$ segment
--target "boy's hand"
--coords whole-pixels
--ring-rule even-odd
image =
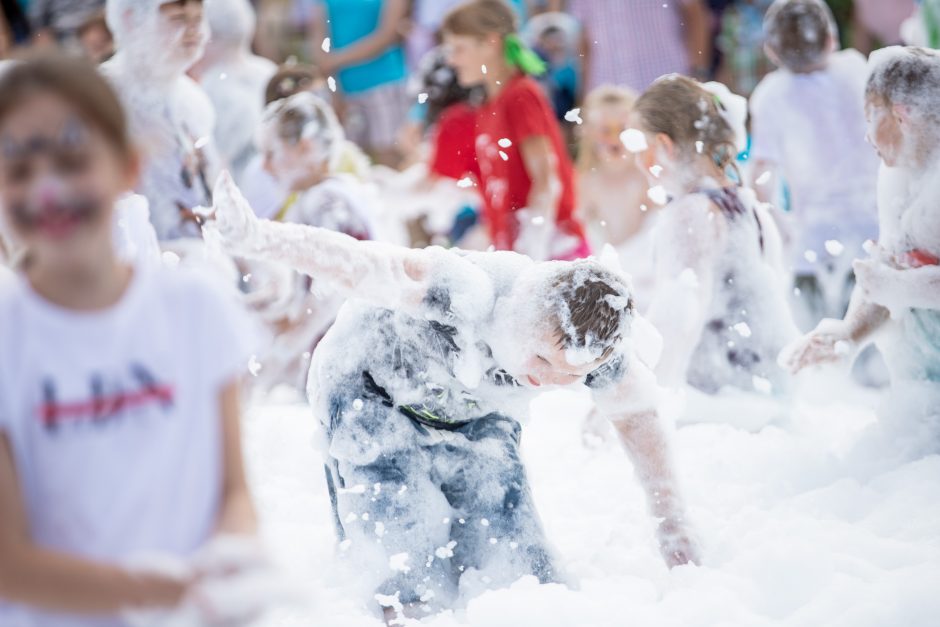
[[[698,548],[691,538],[683,523],[679,520],[674,518],[666,518],[657,526],[657,539],[661,553],[668,567],[672,567],[690,564],[700,565],[701,561]]]
[[[213,206],[210,216],[215,219],[208,221],[204,228],[218,233],[226,245],[234,247],[248,243],[256,236],[258,220],[248,203],[227,171],[223,171],[218,178],[213,193]]]

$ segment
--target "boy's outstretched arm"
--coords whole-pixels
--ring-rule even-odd
[[[613,424],[623,445],[633,464],[637,476],[645,491],[651,515],[658,520],[657,535],[660,551],[669,567],[691,563],[701,564],[698,548],[691,538],[689,525],[685,518],[685,510],[671,456],[668,438],[656,408],[656,401],[658,390],[655,376],[649,368],[637,358],[633,358],[623,379],[617,386],[607,390],[595,391],[595,399],[599,412],[607,417]]]
[[[302,273],[312,276],[319,282],[345,295],[369,300],[385,306],[418,306],[427,294],[428,282],[433,266],[432,256],[424,251],[376,242],[360,241],[341,233],[306,225],[282,223],[258,219],[228,173],[224,172],[219,178],[214,191],[214,218],[205,227],[207,231],[218,233],[227,249],[239,256],[283,263]]]

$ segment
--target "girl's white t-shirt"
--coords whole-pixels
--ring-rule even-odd
[[[234,304],[201,277],[177,269],[139,267],[122,299],[110,309],[89,313],[63,309],[41,298],[23,277],[0,282],[0,429],[9,439],[28,518],[31,540],[41,547],[108,563],[132,563],[135,558],[165,554],[186,557],[210,537],[217,519],[222,479],[222,461],[219,391],[247,368],[248,328]],[[61,626],[122,624],[110,617],[80,618],[49,614],[0,602],[0,623],[6,627],[24,625]]]

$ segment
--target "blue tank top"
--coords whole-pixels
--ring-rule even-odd
[[[325,7],[332,49],[339,50],[350,46],[372,34],[379,26],[386,4],[385,0],[322,0]],[[337,77],[343,92],[354,95],[365,92],[380,86],[404,80],[407,74],[404,50],[400,44],[394,44],[376,56],[359,64],[347,67],[338,72]]]

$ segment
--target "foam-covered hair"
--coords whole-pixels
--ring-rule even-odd
[[[940,53],[934,50],[916,47],[893,46],[873,52],[869,59],[869,77],[865,94],[870,98],[878,97],[891,105],[903,105],[918,113],[940,119]]]
[[[204,0],[204,6],[207,16],[212,38],[216,42],[235,43],[249,43],[254,35],[257,20],[254,9],[249,0]]]
[[[106,21],[118,49],[128,42],[134,32],[151,19],[155,20],[159,12],[159,7],[168,0],[107,0],[106,7]]]
[[[317,147],[317,153],[324,156],[332,170],[340,157],[345,138],[343,130],[333,110],[328,103],[310,92],[300,92],[284,99],[271,103],[265,110],[260,128],[258,143],[263,146],[272,139],[293,144],[305,139],[313,142]]]
[[[792,71],[799,72],[807,71],[819,63],[838,39],[835,19],[827,4],[821,0],[775,0],[765,14],[763,25],[767,45],[774,53],[782,64]]]
[[[591,361],[607,354],[622,340],[628,336],[635,309],[631,289],[627,280],[620,274],[593,259],[555,264],[546,264],[551,270],[548,285],[552,286],[546,297],[547,306],[557,323],[557,338],[559,345],[570,351],[586,350],[581,359],[569,354],[569,364]]]

